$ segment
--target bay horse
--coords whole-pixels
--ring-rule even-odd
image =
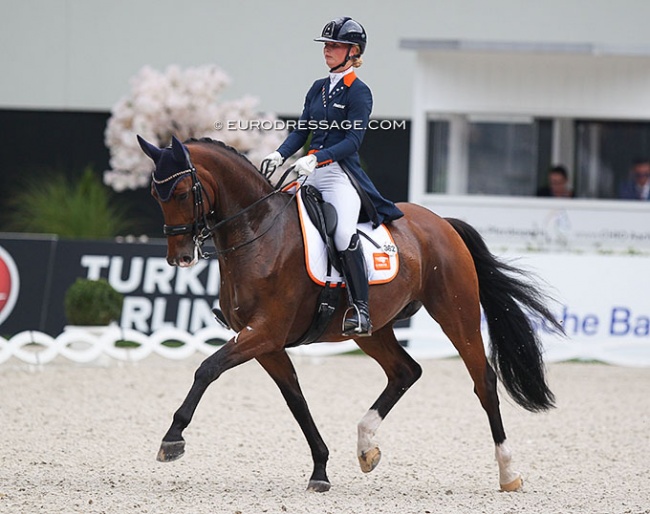
[[[206,138],[182,143],[174,137],[169,148],[159,148],[137,136],[143,150],[155,163],[151,192],[163,211],[167,241],[167,261],[171,266],[188,267],[197,262],[203,241],[212,238],[221,271],[220,303],[226,322],[237,334],[201,363],[195,374],[193,384],[164,437],[156,459],[170,462],[184,455],[185,443],[182,435],[208,386],[226,371],[254,358],[275,382],[304,434],[311,451],[314,466],[307,488],[320,493],[331,489],[326,470],[329,451],[313,420],[286,348],[306,333],[317,307],[320,288],[307,274],[298,212],[290,194],[274,188],[248,159],[226,144]],[[546,382],[541,344],[528,316],[536,316],[559,332],[563,331],[546,306],[548,298],[531,275],[493,257],[476,229],[457,219],[443,219],[424,207],[409,203],[399,203],[404,216],[388,225],[399,252],[399,272],[390,283],[370,286],[370,310],[374,330],[371,336],[356,338],[355,343],[384,369],[388,384],[358,424],[357,454],[362,471],[370,472],[379,464],[381,453],[374,436],[381,423],[405,392],[421,377],[421,367],[398,342],[392,328],[397,320],[409,318],[422,306],[441,327],[461,356],[474,384],[474,390],[488,418],[498,464],[500,489],[510,491],[521,488],[522,476],[513,470],[497,396],[497,375],[515,402],[529,411],[543,411],[552,407],[555,399]],[[333,342],[349,339],[341,335],[344,306],[338,309],[321,340]],[[491,345],[490,360],[486,355],[481,333],[481,304],[486,317]]]

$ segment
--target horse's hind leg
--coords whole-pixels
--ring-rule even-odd
[[[455,346],[466,366],[474,383],[474,391],[487,415],[495,447],[495,453],[499,468],[500,488],[505,491],[516,491],[522,486],[522,480],[519,473],[511,469],[511,454],[506,442],[506,436],[499,407],[499,401],[497,391],[497,376],[487,360],[484,346],[480,331],[480,312],[478,307],[472,308],[467,305],[462,306],[446,304],[444,315],[439,312],[433,317],[438,320],[443,330]],[[475,304],[478,306],[478,297]]]
[[[326,473],[326,466],[329,454],[328,450],[314,422],[303,394],[300,387],[294,367],[285,350],[257,357],[258,361],[271,377],[279,388],[288,406],[299,425],[310,447],[314,464],[314,468],[308,484],[308,491],[323,492],[330,490],[330,483]]]
[[[359,423],[358,432],[357,455],[363,472],[370,472],[379,464],[381,453],[374,437],[379,426],[386,416],[403,395],[421,376],[421,368],[400,345],[395,336],[392,326],[386,326],[369,337],[360,338],[355,341],[362,350],[380,364],[386,374],[388,382],[386,387]]]

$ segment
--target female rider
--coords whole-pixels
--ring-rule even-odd
[[[354,302],[346,314],[343,324],[343,336],[370,336],[372,331],[368,307],[369,285],[363,252],[356,226],[359,220],[372,222],[375,227],[403,216],[402,212],[391,202],[382,197],[361,167],[358,152],[367,128],[372,107],[371,89],[356,76],[354,69],[361,66],[367,38],[364,28],[350,17],[341,17],[327,23],[316,41],[324,42],[324,56],[330,76],[316,80],[307,93],[302,113],[295,129],[278,149],[267,157],[272,165],[279,166],[289,157],[302,148],[311,132],[312,137],[308,154],[295,162],[295,172],[307,176],[306,182],[320,191],[325,201],[331,203],[337,211],[338,222],[334,237],[334,243],[339,254],[346,284]]]

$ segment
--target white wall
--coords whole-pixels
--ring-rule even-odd
[[[426,92],[421,108],[428,112],[514,115],[571,118],[650,119],[650,46],[648,53],[642,56],[541,53],[527,52],[424,52],[421,57],[423,88]]]
[[[370,37],[364,66],[358,74],[370,84],[375,96],[374,116],[408,118],[412,115],[411,95],[416,52],[398,49],[401,38],[427,38],[538,42],[585,42],[631,46],[647,45],[650,39],[646,21],[650,19],[650,2],[643,0],[470,0],[356,1],[330,0],[316,4],[293,0],[259,1],[219,0],[0,0],[0,108],[107,110],[128,91],[128,80],[145,64],[162,70],[171,63],[186,66],[214,63],[223,67],[234,80],[226,95],[228,99],[250,94],[260,97],[262,109],[293,115],[300,111],[304,94],[313,79],[326,73],[319,44],[310,42],[330,18],[349,14],[364,23]]]

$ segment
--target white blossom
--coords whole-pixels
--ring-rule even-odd
[[[220,95],[230,83],[230,77],[216,65],[208,65],[184,69],[172,64],[163,73],[145,65],[130,81],[130,93],[118,101],[113,107],[105,132],[105,143],[110,153],[109,169],[104,174],[104,182],[117,192],[149,186],[152,162],[142,151],[136,139],[137,134],[153,144],[163,147],[169,144],[173,135],[180,139],[208,137],[222,141],[246,155],[258,167],[262,159],[277,148],[287,136],[287,131],[282,128],[274,114],[257,112],[258,99],[250,96],[230,101],[220,101]],[[265,126],[274,125],[270,130],[251,129],[247,122],[252,120],[268,122]],[[241,122],[235,130],[217,130],[214,125],[220,123],[226,128],[228,122]]]

